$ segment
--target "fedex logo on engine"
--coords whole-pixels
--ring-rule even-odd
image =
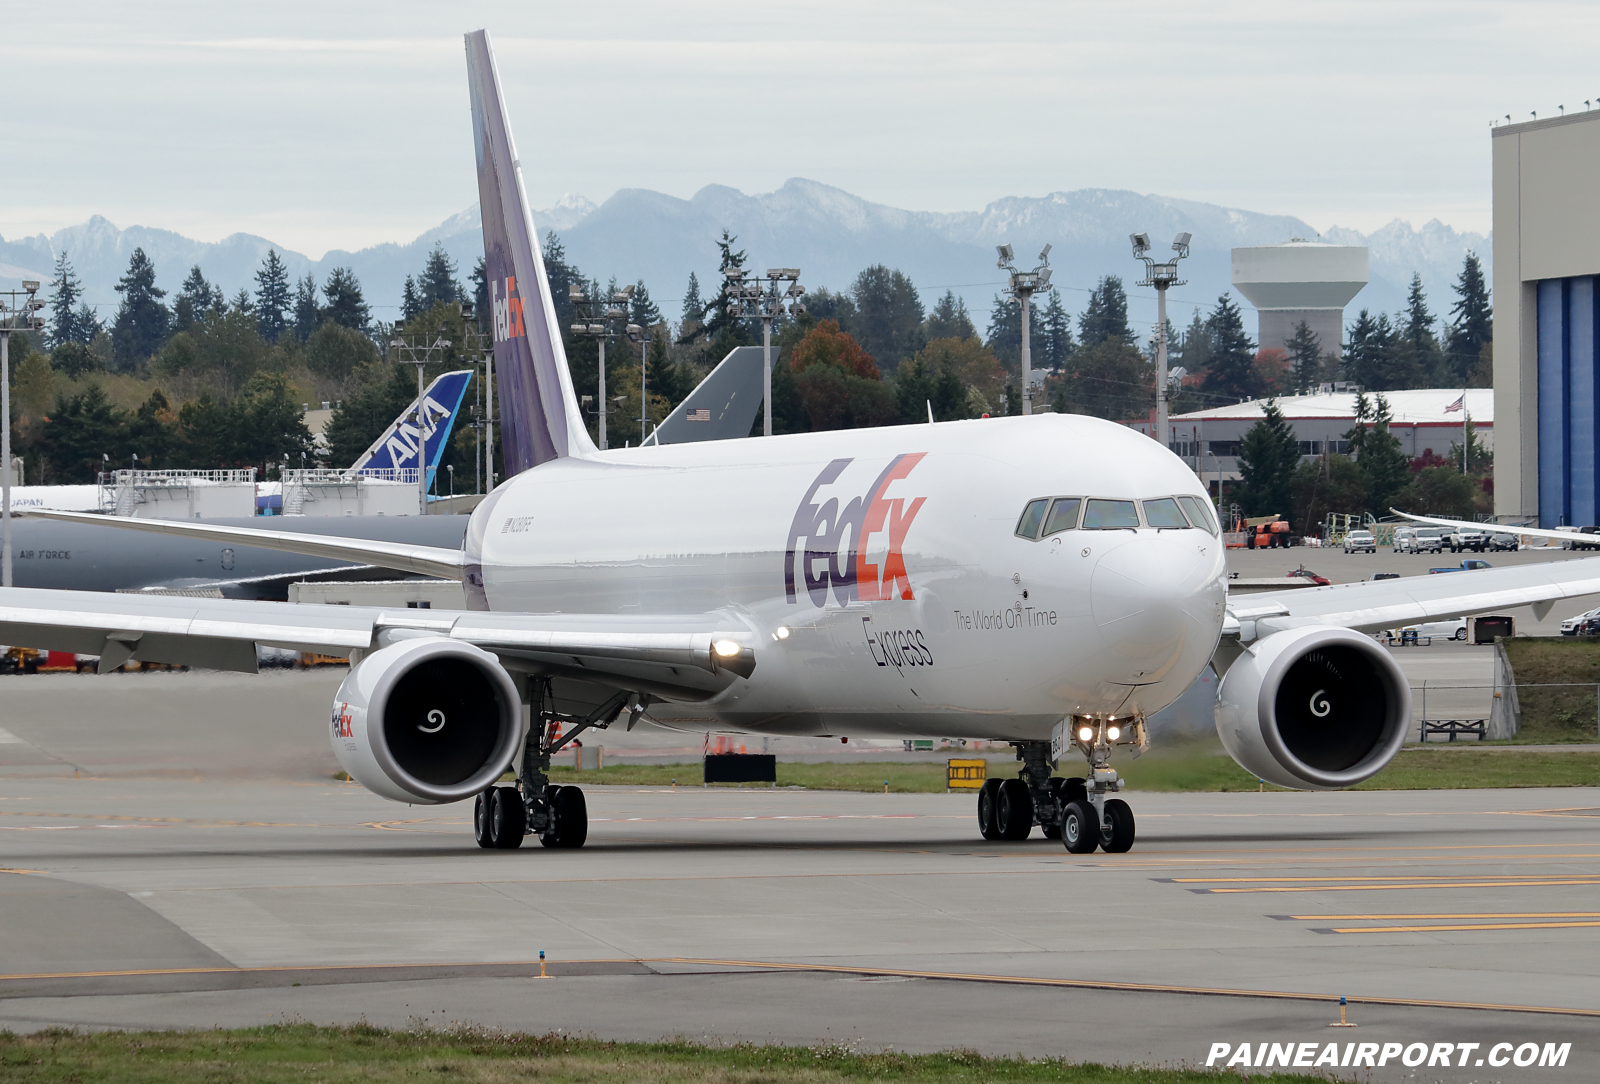
[[[512,275],[502,280],[496,279],[489,282],[494,342],[500,342],[516,337],[526,337],[526,329],[523,319],[523,300],[516,290],[516,277]]]
[[[334,738],[348,738],[353,737],[353,716],[350,711],[348,703],[340,703],[335,705],[332,713],[331,722]]]
[[[907,478],[927,453],[896,455],[863,492],[851,494],[849,485],[839,481],[854,461],[848,457],[831,461],[816,477],[798,506],[787,540],[784,572],[787,601],[797,605],[797,579],[802,581],[814,606],[825,606],[830,589],[840,606],[855,600],[914,599],[903,555],[904,540],[926,498],[889,494],[891,486]],[[884,545],[883,556],[876,563],[868,558]]]

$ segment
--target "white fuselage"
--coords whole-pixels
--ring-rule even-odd
[[[1156,443],[1122,426],[1080,416],[1043,415],[655,447],[557,459],[511,478],[479,508],[469,535],[469,561],[480,564],[484,594],[492,610],[656,615],[719,612],[755,634],[757,669],[708,703],[652,706],[656,719],[704,720],[759,733],[1047,739],[1054,724],[1072,713],[1151,713],[1178,698],[1208,663],[1220,633],[1226,595],[1223,543],[1209,530],[1190,527],[1060,531],[1032,541],[1015,534],[1028,501],[1057,496],[1145,500],[1182,494],[1207,499],[1191,469]]]

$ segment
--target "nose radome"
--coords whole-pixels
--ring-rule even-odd
[[[1194,608],[1195,595],[1203,586],[1202,558],[1197,548],[1162,536],[1139,535],[1110,550],[1099,559],[1091,580],[1091,605],[1095,623],[1107,646],[1123,656],[1148,662],[1152,671],[1161,668],[1183,649],[1185,641],[1202,633]]]

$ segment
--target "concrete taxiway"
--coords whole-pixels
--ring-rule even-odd
[[[333,780],[321,728],[331,674],[5,678],[0,757],[0,913],[0,1028],[232,1026],[276,1020],[471,1023],[538,1031],[560,1028],[618,1038],[685,1036],[928,1050],[953,1047],[1107,1061],[1203,1062],[1213,1042],[1573,1042],[1564,1079],[1597,1076],[1600,1041],[1600,791],[1575,789],[1396,793],[1127,795],[1139,816],[1139,841],[1128,855],[1072,856],[1050,841],[997,845],[978,838],[970,795],[893,795],[761,790],[590,788],[591,842],[583,851],[482,852],[471,844],[467,807],[405,808]],[[1349,997],[1355,1032],[1328,1031],[1339,994]],[[1484,1067],[1431,1068],[1429,1079],[1485,1079]],[[1363,1078],[1398,1079],[1412,1071],[1396,1063]],[[1508,1065],[1495,1079],[1547,1079]],[[543,949],[551,978],[536,978]]]

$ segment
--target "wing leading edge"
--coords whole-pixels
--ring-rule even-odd
[[[102,673],[129,661],[149,661],[246,672],[256,671],[256,645],[357,656],[403,638],[438,636],[473,644],[494,653],[513,670],[571,676],[599,684],[681,700],[704,700],[754,671],[754,637],[740,619],[725,613],[678,616],[528,614],[301,605],[273,602],[16,588],[0,591],[0,641],[100,656]]]

